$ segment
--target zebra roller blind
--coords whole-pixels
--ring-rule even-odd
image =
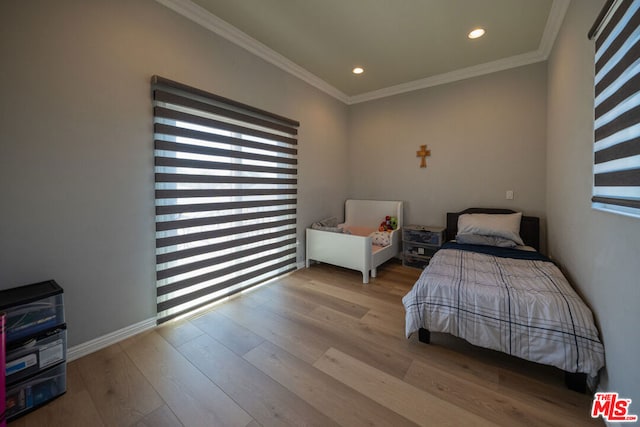
[[[158,322],[163,322],[296,268],[297,144],[298,122],[282,117],[154,75],[152,82],[154,121],[155,167],[157,304]]]
[[[594,177],[592,202],[594,207],[636,216],[640,215],[640,0],[617,0],[608,1],[589,34],[589,38],[595,38],[596,51],[595,56],[595,68]]]

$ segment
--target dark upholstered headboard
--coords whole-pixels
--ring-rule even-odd
[[[534,248],[539,251],[540,249],[540,222],[538,217],[522,216],[520,230],[520,234],[525,244]],[[455,239],[457,232],[458,217],[463,214],[477,213],[494,214],[508,214],[516,212],[508,209],[476,208],[470,208],[463,211],[455,213],[447,213],[447,222],[446,239],[447,241]]]

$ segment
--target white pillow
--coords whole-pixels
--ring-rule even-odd
[[[371,234],[372,240],[372,244],[379,246],[387,246],[391,244],[390,233],[388,232],[383,232],[377,231]]]
[[[458,221],[458,235],[463,234],[473,234],[487,236],[499,237],[511,240],[518,245],[524,245],[524,244],[519,234],[522,212],[510,214],[464,214],[459,216]]]

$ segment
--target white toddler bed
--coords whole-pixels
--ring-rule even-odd
[[[339,226],[351,232],[351,234],[310,229],[306,229],[306,268],[310,266],[311,261],[318,261],[360,271],[363,276],[363,283],[368,283],[370,275],[375,278],[378,266],[400,253],[401,247],[401,229],[403,222],[403,202],[397,201],[347,200],[345,204],[345,222]],[[390,232],[390,243],[387,247],[373,245],[371,233],[378,230],[380,224],[388,216],[395,216],[398,221],[398,228]]]

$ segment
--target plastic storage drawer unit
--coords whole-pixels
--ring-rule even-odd
[[[47,330],[65,323],[63,303],[63,290],[54,280],[0,291],[0,311],[6,312],[6,324],[5,337],[7,345],[24,338]]]
[[[408,225],[403,228],[403,265],[409,267],[423,269],[430,263],[431,259],[440,248],[443,242],[445,228],[436,226]]]
[[[14,344],[9,348],[7,348],[6,359],[6,380],[7,384],[12,384],[35,373],[66,360],[66,352],[67,342],[66,325],[61,326],[45,332],[33,338]]]

